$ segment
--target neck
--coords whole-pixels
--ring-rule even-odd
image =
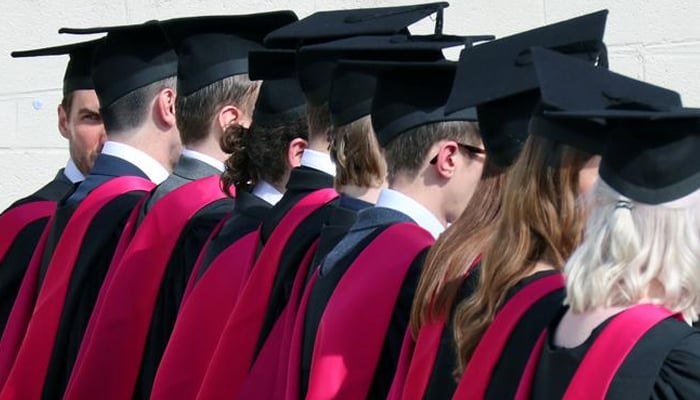
[[[307,148],[316,151],[328,154],[330,154],[330,145],[328,141],[324,139],[317,138],[315,139],[310,139]]]
[[[403,177],[397,177],[393,183],[388,187],[391,189],[400,192],[409,197],[410,197],[422,205],[434,215],[440,222],[443,226],[447,226],[448,222],[446,213],[442,206],[442,197],[439,190],[433,190],[421,184],[419,179],[410,180]]]
[[[143,127],[134,130],[108,134],[108,140],[128,145],[133,147],[142,151],[154,159],[167,170],[172,173],[178,158],[181,151],[181,146],[170,143],[166,140],[167,133]]]
[[[345,185],[338,188],[339,192],[347,195],[361,200],[369,203],[376,204],[377,200],[382,189],[381,187],[364,187],[353,185]]]
[[[212,132],[204,139],[198,142],[194,143],[186,144],[185,147],[189,149],[209,156],[218,160],[222,162],[226,161],[229,155],[222,150],[220,146],[219,141],[214,133]]]

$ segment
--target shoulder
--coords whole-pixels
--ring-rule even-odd
[[[700,399],[700,332],[679,321],[670,319],[660,324],[658,330],[664,331],[663,336],[669,339],[670,333],[674,332],[681,337],[673,346],[663,363],[653,389],[652,398],[665,399]]]

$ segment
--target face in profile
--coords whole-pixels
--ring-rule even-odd
[[[59,129],[63,137],[68,138],[70,155],[81,173],[86,174],[90,171],[106,139],[106,134],[99,110],[99,102],[94,90],[75,90],[67,108],[62,105],[58,106],[59,122]]]

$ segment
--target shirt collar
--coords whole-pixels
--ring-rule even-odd
[[[420,226],[425,229],[436,239],[447,228],[438,220],[436,216],[421,204],[415,200],[398,191],[390,189],[382,189],[375,207],[382,207],[392,209],[400,212],[408,216]]]
[[[182,152],[182,156],[192,159],[198,160],[207,164],[213,167],[222,172],[224,172],[225,168],[225,164],[219,160],[215,158],[200,152],[193,150],[185,148]]]
[[[124,160],[134,165],[138,168],[155,184],[159,184],[166,180],[170,174],[166,168],[153,158],[144,152],[136,148],[126,144],[112,141],[106,141],[103,146],[102,153]]]
[[[252,194],[260,198],[270,204],[273,205],[277,204],[283,196],[283,194],[270,184],[265,181],[261,181],[253,188]]]
[[[326,173],[334,177],[336,173],[336,167],[329,154],[313,150],[306,148],[303,153],[301,160],[301,165],[307,167],[315,169]]]
[[[72,183],[78,183],[84,181],[85,177],[77,167],[71,157],[68,161],[64,169],[63,173],[66,178]]]

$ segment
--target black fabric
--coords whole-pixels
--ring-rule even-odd
[[[454,313],[461,300],[468,298],[477,290],[479,280],[480,264],[473,268],[469,275],[463,282],[460,288],[459,296],[453,305],[442,334],[432,372],[426,388],[425,395],[425,400],[432,400],[451,399],[457,388],[457,381],[454,375],[455,370],[457,366],[457,360],[456,345],[454,339]]]
[[[25,197],[14,202],[7,210],[11,209],[17,206],[37,201],[53,201],[57,202],[62,200],[74,190],[75,186],[64,174],[62,169],[60,169],[54,179],[35,192]]]
[[[238,191],[233,211],[219,231],[206,248],[201,251],[206,252],[198,271],[197,280],[201,278],[214,260],[222,252],[244,236],[256,230],[272,208],[272,205],[252,194],[246,191]]]
[[[150,394],[157,369],[173,329],[185,289],[193,268],[205,242],[222,218],[230,212],[234,205],[234,200],[226,198],[212,203],[201,210],[189,221],[183,230],[167,265],[158,294],[145,346],[142,362],[133,397],[135,399],[148,399]]]
[[[304,256],[315,240],[319,237],[323,224],[328,218],[333,206],[333,201],[331,203],[318,209],[297,226],[288,243],[285,245],[272,288],[266,313],[256,349],[257,355],[288,301],[299,265]],[[292,170],[287,186],[287,191],[279,203],[272,208],[270,218],[262,223],[262,239],[264,245],[267,241],[273,230],[292,207],[299,202],[302,198],[316,190],[333,187],[333,177],[316,169],[305,167],[300,167]]]
[[[402,284],[396,304],[392,313],[391,319],[367,398],[372,399],[384,399],[388,395],[398,362],[404,337],[410,317],[410,312],[415,292],[425,259],[429,249],[424,249],[411,264]],[[367,248],[390,224],[373,231],[365,237],[330,269],[327,274],[318,277],[311,291],[305,322],[302,352],[301,379],[301,398],[305,397],[308,387],[311,362],[318,326],[326,306],[339,282],[361,252]]]
[[[659,323],[645,334],[628,355],[613,379],[606,396],[608,400],[625,399],[700,399],[700,332],[673,318],[669,318]],[[593,330],[589,338],[581,345],[571,349],[557,347],[553,343],[553,335],[560,319],[555,319],[550,326],[550,333],[540,359],[533,385],[532,398],[545,400],[561,398],[580,363],[587,352],[605,327],[612,319],[611,317]]]
[[[523,373],[530,354],[541,333],[558,314],[560,310],[565,297],[565,289],[562,288],[544,297],[534,304],[522,317],[515,327],[504,348],[493,372],[491,381],[487,390],[485,399],[499,399],[514,398],[519,384],[519,380]],[[559,273],[555,271],[544,271],[535,274],[523,280],[510,291],[507,298],[511,298],[519,291],[536,280]]]
[[[143,195],[143,192],[130,192],[116,198],[100,210],[86,232],[85,240],[80,245],[80,250],[67,292],[45,381],[42,395],[42,399],[60,399],[66,386],[91,314],[124,226],[132,209]]]
[[[31,259],[38,241],[48,221],[48,218],[43,218],[25,226],[18,234],[2,260],[0,260],[0,337],[1,337],[18,293],[28,265]]]

